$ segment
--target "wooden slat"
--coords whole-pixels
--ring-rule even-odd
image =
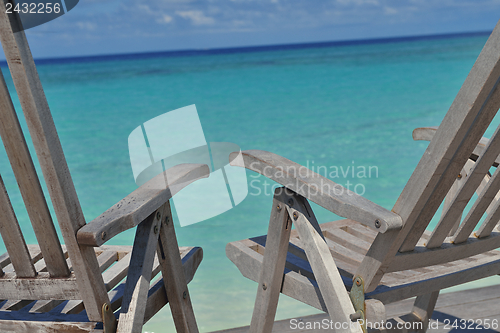
[[[40,258],[35,264],[35,270],[38,272],[47,272],[47,267],[44,258]],[[68,254],[67,250],[63,245],[62,249],[64,258],[65,258],[68,268],[71,272],[71,264],[69,263],[69,259],[67,258]]]
[[[327,312],[327,309],[316,282],[294,271],[290,271],[285,274],[281,293],[295,298],[303,302],[320,310]],[[226,255],[239,269],[243,276],[257,282],[259,278],[263,258],[262,254],[256,252],[240,242],[233,242],[226,245]]]
[[[104,252],[100,254],[97,258],[98,259],[99,269],[101,273],[105,271],[108,268],[115,262],[118,260],[118,253],[114,251],[104,251]]]
[[[43,272],[38,274],[36,278],[28,278],[20,279],[16,277],[15,273],[6,273],[0,280],[0,299],[25,299],[29,300],[58,299],[79,299],[79,290],[74,277],[62,278],[53,279],[48,273]]]
[[[132,332],[140,332],[142,328],[149,287],[154,259],[154,255],[156,250],[161,222],[161,211],[158,209],[158,219],[155,211],[141,223],[138,225],[134,242],[130,264],[127,277],[125,290],[121,307],[117,329],[117,333]]]
[[[423,325],[422,329],[421,329],[416,332],[421,333],[425,333],[426,331],[437,301],[439,294],[439,290],[431,293],[419,296],[416,299],[412,310],[412,314],[418,318]]]
[[[61,247],[41,186],[36,172],[21,128],[5,82],[0,70],[0,134],[4,145],[28,213],[29,217],[42,252],[47,263],[49,273],[54,277],[68,277],[70,273],[62,253]],[[18,238],[13,239],[15,242],[19,241],[19,246],[22,246],[22,241]],[[31,276],[28,269],[26,272],[27,276]],[[19,248],[19,252],[23,251]]]
[[[364,256],[368,250],[371,244],[361,239],[356,237],[341,229],[337,228],[323,228],[322,231],[325,238],[329,239],[343,246]]]
[[[427,244],[427,248],[432,248],[439,247],[457,221],[461,216],[463,211],[484,178],[488,173],[495,159],[500,153],[500,125],[490,140],[484,152],[474,164],[470,172],[465,171],[465,181],[445,213],[443,217],[435,228]],[[488,185],[493,187],[491,191],[490,200],[485,200],[484,204],[481,202],[484,196],[480,196],[475,202],[474,207],[484,207],[483,213],[489,205],[494,196],[498,190],[499,183],[490,181]],[[474,163],[469,160],[463,169],[468,169],[466,165]],[[480,216],[476,218],[479,220]]]
[[[81,312],[85,309],[84,306],[83,302],[80,300],[69,300],[69,301],[65,303],[64,307],[60,310],[60,313],[69,314],[77,314]]]
[[[71,259],[81,295],[84,301],[89,319],[98,321],[102,319],[101,315],[102,305],[110,302],[99,270],[96,256],[93,249],[89,247],[79,246],[76,239],[76,231],[86,224],[69,171],[44,92],[26,38],[24,31],[13,33],[13,27],[20,25],[15,15],[9,16],[4,11],[0,11],[0,37],[6,58],[34,145],[43,174],[46,182],[61,231]],[[0,5],[5,6],[6,0],[1,0]]]
[[[465,241],[469,237],[481,218],[489,207],[491,203],[495,198],[500,188],[500,168],[497,168],[484,189],[479,195],[477,199],[472,207],[469,211],[463,223],[460,227],[455,237],[451,238],[454,243],[460,243]],[[489,219],[494,213],[488,217]]]
[[[402,252],[412,250],[416,243],[437,209],[461,169],[469,157],[500,106],[500,89],[498,89],[498,78],[500,74],[500,62],[498,54],[498,41],[500,37],[500,25],[497,25],[487,42],[439,128],[404,190],[394,207],[395,211],[400,213],[406,223],[413,224],[413,218],[416,221],[401,247]]]
[[[164,206],[160,208],[162,224],[161,222],[160,234],[157,251],[165,288],[177,332],[182,333],[198,333],[198,329],[191,302],[191,299],[187,285],[186,278],[182,266],[182,262],[175,233],[170,204],[167,200]]]
[[[116,251],[108,250],[100,251],[98,258],[99,268],[101,273],[114,263],[118,258],[118,254]],[[63,302],[62,300],[40,300],[33,305],[29,311],[32,312],[46,312],[51,310]],[[66,312],[64,313],[78,313],[84,309],[83,302],[79,301],[70,301],[64,309]],[[43,268],[37,271],[44,271]],[[67,266],[71,269],[70,265]]]
[[[63,300],[39,300],[33,305],[29,311],[30,312],[47,312],[51,310],[63,302],[65,301]]]
[[[288,215],[293,216],[292,220],[303,242],[305,251],[322,295],[329,313],[330,317],[333,322],[349,322],[349,315],[354,313],[355,311],[338,270],[327,246],[324,240],[316,230],[318,226],[314,226],[315,222],[308,218],[313,214],[305,208],[302,199],[297,196],[294,199],[297,203],[291,208],[287,206]],[[342,332],[356,332],[356,330],[342,328],[335,331]],[[362,328],[359,328],[360,333]]]
[[[364,256],[358,253],[348,249],[340,244],[334,242],[326,237],[325,241],[329,248],[332,255],[336,261],[339,260],[340,268],[345,270],[352,274],[353,274],[361,262]],[[303,244],[298,242],[292,237],[291,243],[303,249]],[[295,254],[304,260],[308,260],[304,253],[302,257],[299,253]]]
[[[34,302],[31,300],[8,300],[0,307],[0,311],[17,311],[30,304]]]
[[[445,218],[447,213],[452,205],[454,199],[458,194],[460,189],[470,174],[470,170],[474,164],[469,158],[466,164],[452,186],[445,198],[443,205],[442,212],[440,220],[441,222]],[[460,213],[450,229],[448,236],[453,236],[460,225],[462,213]]]
[[[437,126],[432,126],[428,127],[414,128],[412,135],[414,140],[420,140],[431,141],[438,128]],[[474,149],[474,150],[470,157],[475,162],[483,153],[488,143],[489,139],[484,137],[482,137]],[[500,165],[500,156],[498,156],[493,164],[494,168]]]
[[[493,230],[500,220],[500,201],[497,201],[492,211],[487,217],[484,221],[481,226],[476,233],[475,233],[478,238],[483,238],[487,237],[491,235]]]
[[[399,233],[385,234],[379,234],[360,267],[358,272],[364,279],[368,291],[373,290],[378,284],[391,260],[399,250],[403,251],[409,251],[413,249],[463,166],[471,154],[500,105],[497,83],[500,72],[500,24],[497,24],[444,119],[430,144],[393,208],[393,212],[401,216],[404,226]]]
[[[432,278],[432,273],[427,275],[421,274],[416,275],[413,282],[406,279],[395,280],[386,286],[381,286],[365,296],[380,300],[386,304],[411,297],[425,294],[434,290],[438,290],[496,274],[500,268],[500,258],[495,259],[491,255],[490,258],[484,258],[478,261],[453,265],[447,269],[449,270],[440,276]],[[320,291],[314,281],[309,279],[304,276],[292,271],[285,274],[282,289],[282,293],[323,311],[327,311]],[[227,257],[233,262],[244,276],[254,281],[258,281],[258,276],[262,262],[263,256],[248,247],[241,241],[227,244],[226,251]],[[344,279],[344,284],[349,288],[351,281]]]
[[[62,300],[39,300],[28,310],[32,312],[40,311],[40,309],[47,309],[47,311],[61,303],[62,303]],[[47,268],[44,260],[41,258],[35,263],[35,268],[36,272],[47,272]],[[12,301],[12,307],[21,308],[31,303],[33,301],[22,300]],[[61,246],[65,257],[67,255],[67,251],[65,246]],[[66,260],[68,268],[71,272],[71,264],[67,258]],[[39,251],[39,246],[38,249]]]
[[[257,293],[249,332],[253,333],[262,332],[271,332],[273,325],[277,307],[285,265],[288,247],[292,226],[284,203],[289,199],[284,194],[283,188],[276,189],[272,203],[272,207],[266,242],[266,248],[258,282]]]
[[[489,238],[482,240],[472,237],[461,243],[455,244],[447,242],[443,243],[441,248],[437,249],[428,249],[423,246],[419,246],[412,252],[399,253],[395,256],[387,269],[388,272],[432,266],[466,258],[498,248],[500,245],[500,233],[494,233]]]
[[[128,252],[124,257],[120,258],[118,262],[109,269],[105,271],[104,270],[104,266],[100,266],[101,272],[104,271],[103,275],[104,282],[107,290],[109,291],[118,285],[119,282],[125,278],[128,271],[129,263],[130,265],[131,252]],[[61,311],[61,313],[78,313],[83,311],[84,307],[82,301],[69,301],[64,307]],[[116,252],[118,255],[126,253],[125,251],[131,251],[132,247],[130,246],[104,246],[99,248],[109,253]],[[159,264],[153,267],[153,274],[154,276],[154,271],[159,269]],[[121,304],[121,298],[120,301]]]
[[[151,284],[148,293],[148,301],[146,307],[144,318],[144,323],[146,322],[159,311],[160,308],[168,302],[166,295],[166,292],[163,279],[159,279]],[[186,283],[188,283],[192,280],[197,269],[203,258],[203,252],[201,248],[197,247],[181,247],[182,265]],[[109,293],[112,304],[112,310],[115,311],[120,306],[123,295],[123,292],[125,283],[123,283]]]
[[[16,216],[12,207],[1,176],[0,177],[0,232],[3,240],[8,252],[9,252],[11,261],[19,277],[33,277],[37,275],[34,267],[25,241],[19,226]]]
[[[35,263],[35,267],[36,269],[36,263],[42,258],[42,254],[38,246],[39,245],[32,245],[28,244],[27,246],[31,257],[31,261]],[[6,273],[7,272],[13,272],[14,270],[8,253],[4,253],[4,254],[0,256],[0,266],[2,266]]]
[[[131,256],[131,253],[130,253],[116,263],[102,274],[106,288],[108,291],[115,287],[118,283],[126,277],[129,268]]]
[[[68,321],[63,322],[53,321],[35,321],[36,317],[30,316],[29,314],[25,314],[20,320],[0,320],[0,330],[3,332],[24,332],[35,333],[56,332],[79,333],[85,333],[83,332],[93,333],[104,332],[101,330],[95,330],[96,322]],[[53,320],[63,320],[63,318],[57,318],[55,316]],[[80,318],[71,318],[74,320]],[[69,317],[64,319],[70,319]]]
[[[377,233],[360,224],[353,221],[355,223],[349,224],[351,225],[345,227],[346,231],[363,240],[370,243],[371,244],[374,240],[377,234]]]
[[[449,268],[445,274],[423,274],[417,277],[413,280],[402,280],[398,283],[388,286],[381,286],[373,292],[367,294],[367,297],[372,297],[380,300],[385,303],[389,303],[415,296],[423,295],[432,291],[444,289],[452,286],[459,285],[472,281],[491,276],[496,274],[500,268],[500,259],[494,260],[485,258],[472,263],[463,263]]]
[[[389,230],[397,230],[401,228],[402,224],[401,218],[392,212],[380,206],[328,179],[298,164],[278,155],[266,151],[256,150],[249,150],[241,152],[234,152],[230,154],[230,165],[243,167],[259,173],[281,184],[287,188],[303,196],[309,200],[340,216],[357,221],[374,229],[378,232],[383,233]]]

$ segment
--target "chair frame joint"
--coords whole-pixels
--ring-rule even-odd
[[[350,315],[350,319],[355,322],[361,321],[361,326],[363,333],[367,333],[366,316],[365,302],[364,285],[364,279],[360,276],[356,276],[353,280],[353,284],[349,295],[354,308],[356,312]]]
[[[114,315],[110,305],[108,303],[104,303],[102,307],[103,328],[103,332],[106,333],[116,333],[117,327],[117,321]]]

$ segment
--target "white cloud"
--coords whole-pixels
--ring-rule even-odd
[[[95,30],[96,26],[96,24],[88,21],[84,21],[86,22],[77,22],[76,25],[77,26],[81,29],[84,30],[91,31]]]
[[[173,21],[173,17],[166,14],[162,14],[160,18],[160,19],[157,20],[158,24],[159,23],[167,24],[172,22]]]
[[[195,25],[210,25],[215,23],[215,20],[211,17],[205,16],[203,12],[198,10],[191,10],[189,11],[176,11],[176,14],[182,17],[183,18],[191,20],[191,22]]]
[[[384,7],[384,13],[387,15],[393,15],[398,14],[398,10],[392,7]]]
[[[379,1],[377,0],[337,0],[337,3],[344,5],[355,5],[360,6],[369,4],[372,5],[379,5]]]

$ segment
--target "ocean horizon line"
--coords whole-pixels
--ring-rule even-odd
[[[109,54],[80,56],[41,58],[34,58],[37,65],[75,63],[126,60],[166,57],[174,57],[197,56],[227,54],[260,52],[315,48],[338,47],[346,46],[378,44],[419,41],[426,40],[433,40],[457,38],[481,36],[491,35],[491,31],[477,31],[473,32],[449,33],[406,36],[359,39],[331,41],[277,44],[217,48],[199,49],[191,49],[160,51],[140,52]],[[6,60],[0,60],[0,66],[7,66]]]

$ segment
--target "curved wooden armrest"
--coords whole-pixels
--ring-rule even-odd
[[[281,184],[287,188],[297,193],[340,216],[354,220],[366,225],[381,233],[391,230],[402,228],[402,220],[400,216],[372,202],[334,182],[306,168],[283,157],[269,152],[257,150],[248,150],[241,152],[243,158],[239,157],[240,152],[230,153],[230,165],[243,167],[261,174]]]
[[[87,224],[78,230],[77,235],[78,244],[92,246],[99,246],[103,244],[114,236],[128,229],[135,227],[183,188],[193,182],[199,179],[208,177],[210,173],[209,167],[204,164],[181,164],[175,166],[156,176],[147,182],[92,221]]]
[[[434,126],[432,127],[423,127],[414,129],[412,135],[414,140],[431,141],[438,128]],[[472,153],[470,158],[475,161],[476,161],[479,156],[483,153],[488,143],[489,139],[484,137],[482,137]],[[500,157],[497,157],[494,162],[493,166],[498,167],[500,164]]]

